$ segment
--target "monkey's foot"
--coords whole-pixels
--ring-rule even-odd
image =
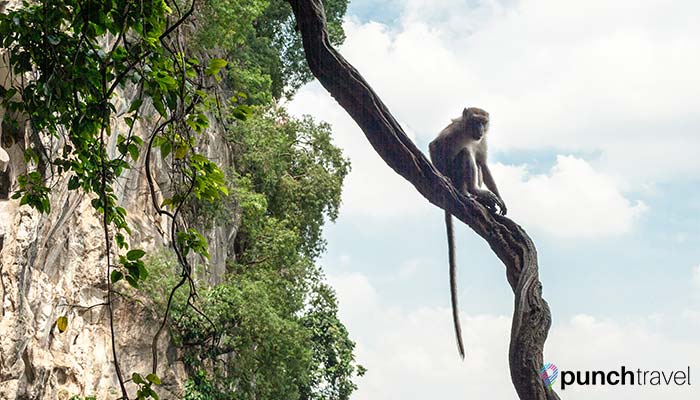
[[[491,192],[485,190],[481,190],[476,193],[475,199],[484,206],[491,212],[502,215],[505,215],[507,211],[505,204],[500,198]]]

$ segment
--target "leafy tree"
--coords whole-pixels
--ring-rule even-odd
[[[340,189],[349,167],[348,162],[331,143],[329,125],[315,123],[308,117],[298,120],[290,117],[281,110],[258,110],[249,120],[236,126],[229,135],[234,147],[234,181],[232,195],[240,208],[242,222],[235,244],[236,262],[230,264],[228,278],[222,284],[200,292],[201,314],[184,307],[183,296],[174,308],[175,334],[182,345],[192,350],[188,359],[193,372],[187,399],[224,398],[347,399],[356,386],[351,379],[365,370],[354,361],[354,344],[337,316],[337,302],[332,289],[323,282],[323,276],[314,261],[323,247],[320,228],[325,218],[335,219],[340,202]],[[223,365],[215,362],[227,354]]]
[[[283,96],[291,97],[300,86],[314,78],[307,66],[300,37],[296,31],[296,24],[291,8],[285,0],[210,0],[207,7],[200,9],[198,19],[207,22],[202,24],[196,35],[195,42],[201,49],[221,48],[226,54],[227,58],[233,60],[228,69],[228,76],[233,87],[250,95],[249,104],[264,104],[273,98],[278,99]],[[348,0],[324,0],[324,4],[328,22],[329,36],[332,43],[338,45],[344,40],[345,36],[342,27],[342,19],[346,11]]]
[[[338,309],[335,294],[331,287],[321,283],[312,292],[309,303],[309,311],[302,319],[302,323],[312,334],[312,355],[310,380],[305,386],[301,387],[300,399],[317,399],[321,400],[348,399],[357,386],[349,378],[356,374],[360,376],[366,372],[363,366],[354,363],[354,344],[349,338],[345,327],[339,320],[337,316]]]
[[[281,109],[274,109],[268,112],[258,112],[245,123],[238,124],[232,128],[229,137],[234,147],[236,172],[243,187],[248,187],[256,193],[264,193],[266,198],[266,214],[283,219],[282,223],[299,232],[299,246],[307,257],[313,259],[325,248],[321,235],[321,229],[326,215],[332,222],[338,216],[342,182],[349,171],[349,164],[339,149],[332,145],[330,126],[325,123],[317,124],[308,116],[298,120],[290,117]],[[258,238],[252,236],[246,227],[255,225],[260,216],[249,217],[244,214],[243,234],[238,236],[238,247],[246,250],[248,256],[256,256],[261,251]]]

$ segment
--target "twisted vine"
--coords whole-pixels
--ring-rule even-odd
[[[287,0],[292,7],[303,42],[307,61],[312,72],[320,82],[357,123],[375,150],[394,171],[413,184],[417,191],[432,203],[450,213],[466,224],[485,240],[506,268],[506,277],[515,295],[515,308],[512,322],[509,355],[511,379],[521,400],[554,400],[559,398],[551,388],[545,386],[538,372],[543,365],[543,348],[551,322],[551,314],[547,303],[541,296],[542,286],[539,280],[536,248],[527,234],[518,224],[506,217],[491,213],[476,201],[458,192],[435,168],[408,137],[382,101],[356,69],[335,50],[329,40],[322,0]]]

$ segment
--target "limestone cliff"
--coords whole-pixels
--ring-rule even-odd
[[[45,216],[8,198],[17,186],[17,176],[27,171],[22,152],[30,140],[27,124],[20,124],[19,129],[3,123],[0,133],[2,148],[0,152],[0,332],[0,399],[68,399],[73,395],[94,396],[98,399],[111,399],[120,397],[113,364],[107,310],[104,305],[107,285],[104,237],[99,217],[90,203],[92,198],[78,191],[68,191],[68,176],[48,176],[52,211]],[[145,374],[151,371],[151,341],[162,316],[156,315],[148,301],[126,285],[116,288],[140,301],[115,296],[115,312],[116,342],[123,374],[128,378],[134,372]],[[155,251],[169,245],[168,222],[156,214],[152,207],[141,157],[135,168],[124,173],[115,187],[121,206],[127,210],[132,234],[129,239],[131,246]],[[177,351],[164,335],[160,341],[158,373],[165,385],[157,390],[163,399],[180,398],[185,372]],[[223,273],[236,227],[234,223],[229,226],[218,226],[206,232],[211,256],[207,279],[215,282]],[[221,165],[231,165],[229,149],[218,128],[209,128],[201,139],[200,151]],[[167,191],[168,182],[166,166],[155,159],[156,185]],[[144,122],[135,129],[138,136],[147,137],[153,127]],[[61,334],[56,326],[58,316],[66,316],[69,322],[67,330]],[[10,79],[4,54],[0,70],[0,83]],[[121,96],[113,101],[117,110],[127,107]],[[115,154],[115,143],[110,143],[109,152]],[[130,384],[129,389],[133,395],[136,386]],[[0,108],[0,120],[5,112]]]

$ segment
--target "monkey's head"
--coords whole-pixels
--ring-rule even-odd
[[[487,132],[489,127],[489,113],[479,108],[472,107],[463,109],[462,117],[467,134],[476,141],[480,140]]]

